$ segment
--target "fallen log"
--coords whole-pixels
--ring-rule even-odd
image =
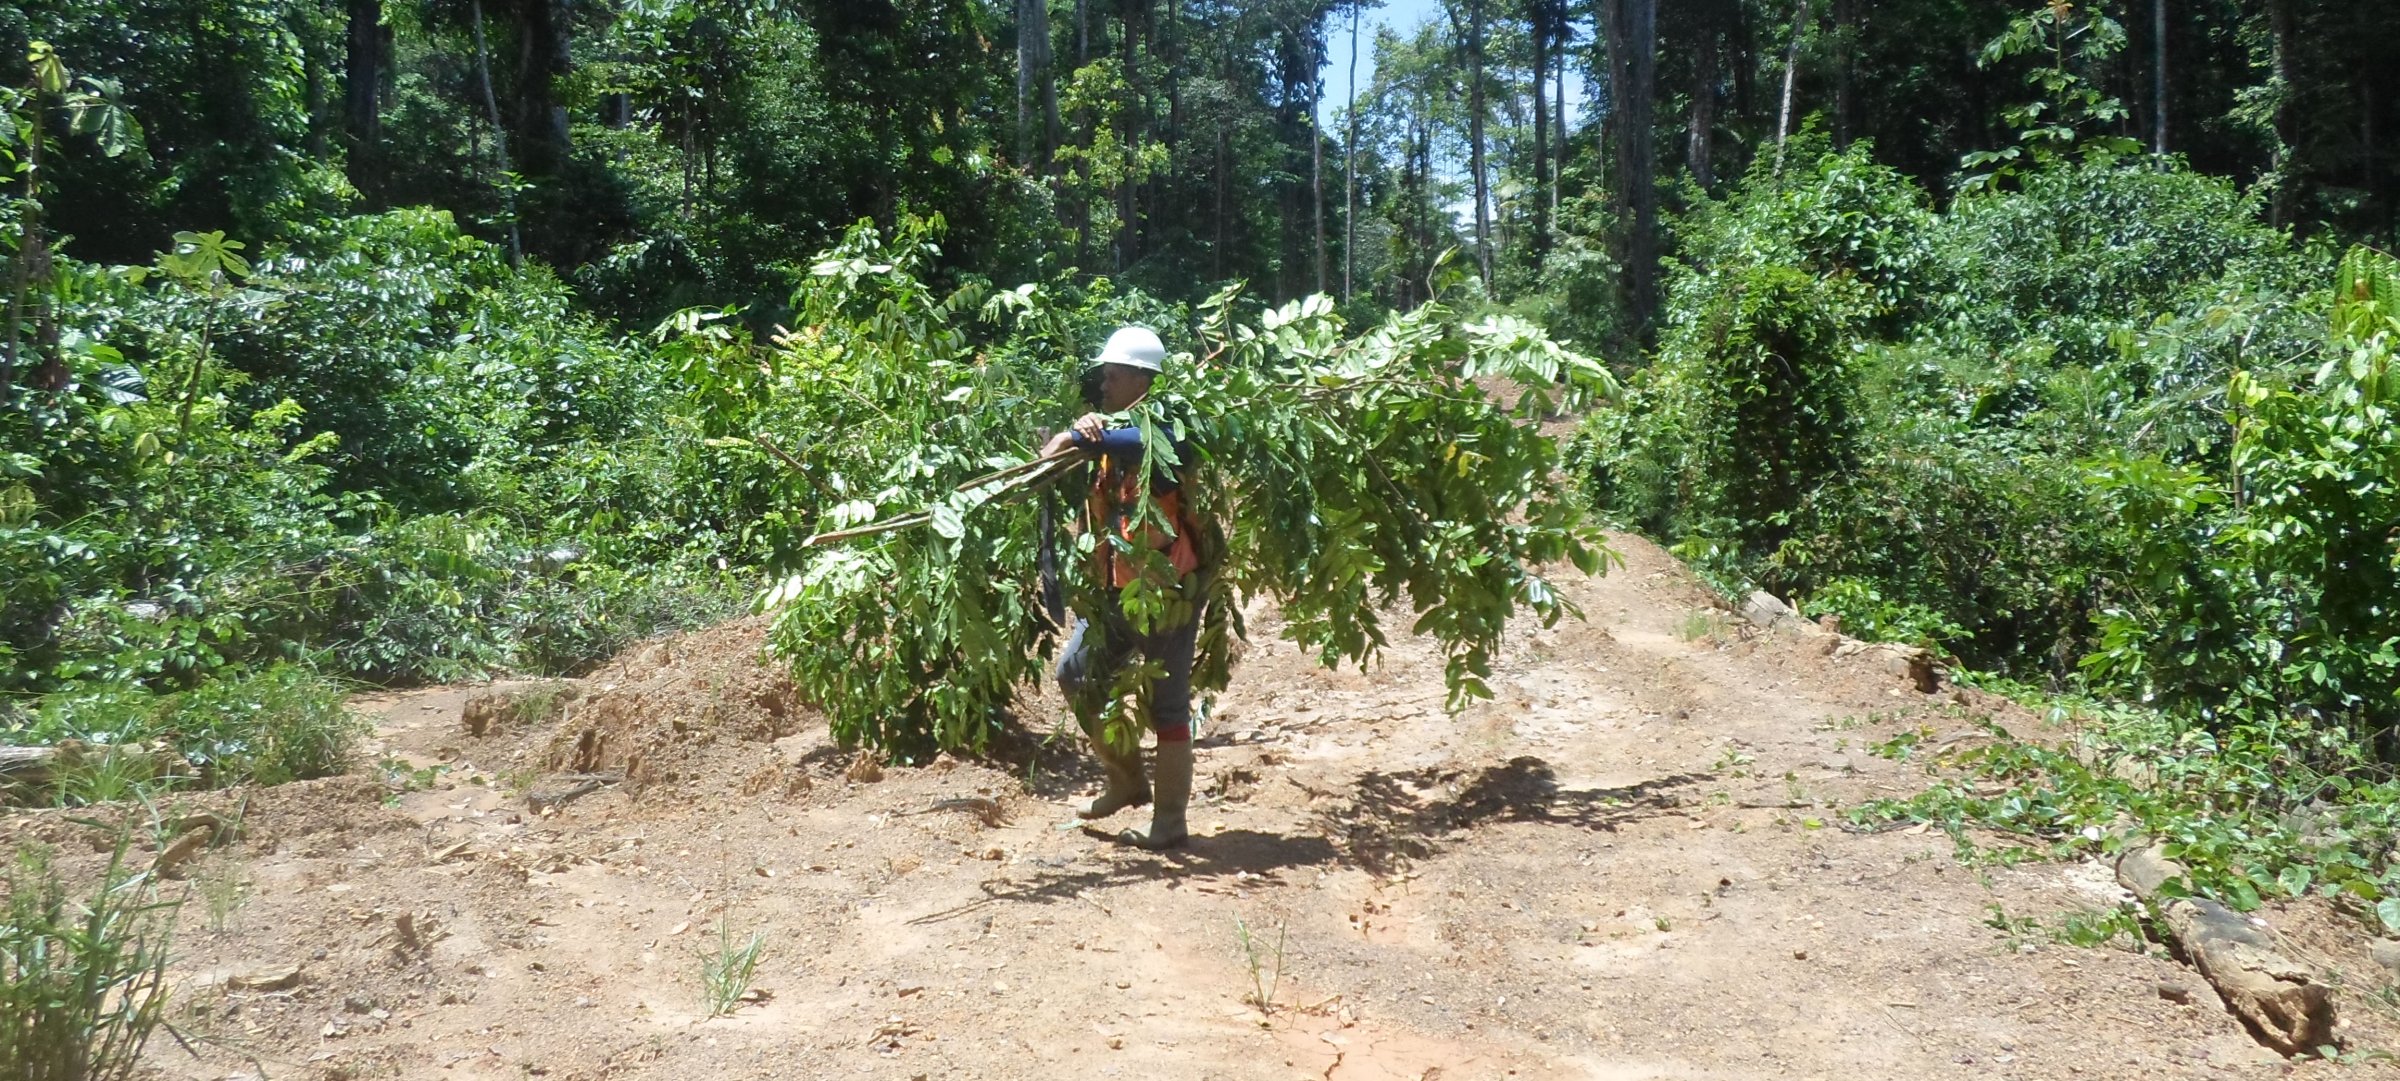
[[[55,748],[47,746],[0,746],[0,779],[11,780],[24,780],[46,775],[48,761],[58,753]]]
[[[159,743],[91,744],[70,738],[53,745],[0,746],[0,787],[42,787],[64,776],[71,777],[96,761],[109,763],[111,768],[131,771],[146,779],[161,776],[188,776],[193,771],[189,763]]]
[[[2153,846],[2128,851],[2117,864],[2117,880],[2150,907],[2169,942],[2218,992],[2226,1006],[2262,1044],[2284,1055],[2311,1054],[2336,1043],[2337,1014],[2332,990],[2310,967],[2283,954],[2265,930],[2218,902],[2204,898],[2165,895],[2166,884],[2188,880],[2188,870]]]

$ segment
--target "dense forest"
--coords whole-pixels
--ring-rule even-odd
[[[2400,721],[2400,439],[2390,422],[2400,216],[2400,8],[2322,0],[2074,3],[2015,0],[1445,0],[1408,26],[1357,0],[497,1],[29,0],[0,10],[7,299],[0,381],[0,709],[11,742],[168,740],[211,781],[304,776],[334,768],[350,738],[343,687],[578,669],[647,634],[719,620],[804,566],[804,538],[946,488],[1068,419],[1075,362],[1117,323],[1154,325],[1174,349],[1242,357],[1325,380],[1503,372],[1599,396],[1562,456],[1532,443],[1493,453],[1489,491],[1417,493],[1444,505],[1547,506],[1540,529],[1480,540],[1530,560],[1584,553],[1580,512],[1663,539],[1729,594],[1764,587],[1859,634],[1933,646],[1996,685],[2121,703],[2169,746],[2254,744],[2286,779],[2240,797],[2306,803],[2381,777]],[[1271,536],[1297,546],[1277,582],[1326,582],[1312,644],[1357,656],[1381,635],[1338,611],[1432,581],[1542,606],[1539,580],[1484,582],[1430,540],[1395,542],[1363,486],[1340,515]],[[975,745],[991,688],[1028,672],[960,621],[1027,606],[970,590],[894,620],[941,623],[914,675],[960,692],[860,691],[856,735],[899,744]],[[786,620],[787,648],[834,686],[862,670],[805,630],[859,626],[870,566],[834,605]],[[1408,402],[1322,450],[1368,474],[1381,455],[1439,474],[1459,444],[1400,448]],[[1436,604],[1459,642],[1489,642],[1499,624]],[[60,799],[104,799],[133,782],[96,769]],[[1571,476],[1573,513],[1526,485]],[[1345,475],[1274,462],[1330,493]],[[1471,692],[1479,647],[1461,646],[1454,675]],[[1301,408],[1256,385],[1246,408]]]

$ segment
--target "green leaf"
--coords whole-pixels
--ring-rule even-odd
[[[34,85],[43,92],[54,94],[63,92],[70,84],[70,75],[52,45],[46,41],[36,40],[29,43],[27,59],[32,70]]]
[[[956,504],[949,502],[935,504],[930,510],[931,526],[937,534],[947,539],[956,540],[963,538],[966,528],[962,512]]]

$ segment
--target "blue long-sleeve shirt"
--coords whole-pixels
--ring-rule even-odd
[[[1098,439],[1088,438],[1078,431],[1072,437],[1073,443],[1078,446],[1098,449],[1105,453],[1139,452],[1144,444],[1138,426],[1104,430]]]
[[[1075,446],[1099,450],[1103,456],[1116,459],[1128,468],[1138,464],[1144,445],[1141,429],[1136,426],[1105,429],[1097,439],[1089,438],[1077,431],[1071,438]],[[1152,479],[1152,495],[1160,495],[1179,490],[1180,480],[1176,469],[1160,468]],[[1191,451],[1188,443],[1178,441],[1173,444],[1174,457],[1186,468],[1191,464]]]

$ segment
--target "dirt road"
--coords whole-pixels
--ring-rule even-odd
[[[1445,713],[1437,657],[1404,640],[1373,671],[1326,672],[1278,638],[1271,611],[1252,624],[1254,646],[1203,732],[1194,845],[1167,856],[1120,850],[1072,827],[1067,801],[1097,776],[1067,744],[1010,748],[1000,762],[858,769],[755,661],[756,625],[725,627],[596,672],[558,720],[463,732],[460,688],[375,699],[378,752],[428,767],[412,792],[360,777],[253,793],[246,841],[216,858],[251,889],[222,932],[187,905],[177,975],[189,983],[178,1015],[199,1056],[161,1039],[149,1057],[173,1077],[627,1078],[1734,1079],[2270,1077],[2295,1069],[2251,1041],[2188,968],[2126,947],[2078,948],[1993,924],[2114,907],[2107,871],[2089,866],[1962,867],[1940,831],[1846,832],[1841,809],[1923,786],[1921,768],[1872,756],[1868,746],[1924,725],[1944,739],[1999,702],[1946,690],[1926,696],[1873,662],[1739,633],[1654,546],[1619,537],[1627,564],[1604,578],[1561,582],[1590,619],[1514,635],[1489,703]],[[721,922],[734,941],[763,934],[757,1001],[704,1021],[701,970]],[[557,794],[561,772],[636,774],[539,814],[523,798]],[[2390,1046],[2390,1015],[2348,1003],[2356,1048]],[[2300,1075],[2369,1073],[2389,1067],[2306,1063]],[[1052,725],[1057,703],[1037,700],[1026,715]]]

